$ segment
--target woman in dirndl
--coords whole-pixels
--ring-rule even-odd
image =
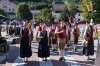
[[[87,42],[87,46],[84,46],[83,49],[83,55],[85,55],[86,59],[89,60],[90,59],[89,55],[90,56],[94,55],[94,43],[93,34],[93,30],[92,26],[88,26],[88,28],[86,32],[85,39],[88,43]]]
[[[32,23],[28,23],[28,28],[30,32],[29,39],[29,40],[30,45],[33,39],[33,32]]]
[[[46,26],[44,24],[42,27],[42,31],[38,33],[38,37],[42,39],[41,40],[39,43],[38,50],[38,57],[42,58],[43,61],[47,61],[47,57],[51,56],[50,55],[49,43],[49,39],[47,38],[49,38],[49,34],[46,30]]]
[[[28,28],[27,29],[28,23],[25,23],[24,27],[22,28],[20,34],[21,32],[21,38],[20,51],[20,57],[23,58],[24,58],[24,62],[27,62],[29,57],[32,56],[31,44],[29,42],[29,37],[31,33],[30,32]]]

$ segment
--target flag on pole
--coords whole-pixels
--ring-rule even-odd
[[[88,11],[92,11],[93,10],[92,3],[93,2],[87,2],[87,7]]]

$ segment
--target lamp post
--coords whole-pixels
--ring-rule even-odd
[[[93,4],[92,6],[91,17],[91,18],[90,22],[91,20],[90,25],[93,26],[94,26],[93,20],[92,15],[93,17],[93,12],[95,12],[95,10],[93,10]],[[93,0],[92,0],[92,4],[93,2]]]

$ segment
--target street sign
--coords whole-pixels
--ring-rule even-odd
[[[96,12],[96,10],[91,11],[94,12]]]

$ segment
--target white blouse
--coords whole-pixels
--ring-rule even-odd
[[[40,33],[41,33],[39,30],[37,37],[40,37]],[[47,30],[47,37],[49,37],[49,32]]]
[[[24,30],[24,28],[23,28],[20,29],[20,33],[22,36],[22,29]],[[28,35],[32,34],[31,33],[30,29]]]

